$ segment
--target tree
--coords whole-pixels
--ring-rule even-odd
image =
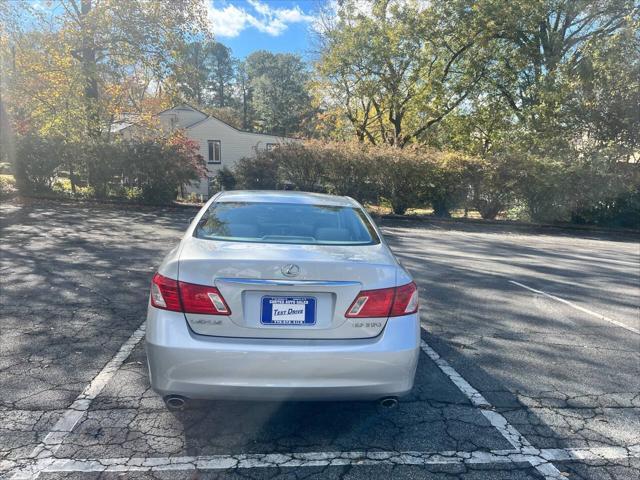
[[[9,54],[16,58],[5,94],[12,115],[21,103],[30,105],[21,111],[30,118],[33,128],[59,128],[67,122],[82,126],[82,134],[97,138],[107,133],[113,120],[122,114],[143,106],[151,84],[161,85],[173,60],[171,53],[189,36],[205,31],[206,27],[202,19],[206,17],[202,0],[181,0],[177,2],[123,2],[116,0],[56,0],[60,7],[51,15],[39,14],[30,4],[16,4],[16,8],[24,11],[29,20],[22,29],[12,29],[6,45],[3,45],[3,56]],[[47,115],[39,115],[37,102],[44,102]]]
[[[578,1],[494,2],[489,0],[476,5],[477,21],[484,24],[494,44],[493,56],[479,85],[480,94],[469,98],[464,107],[456,110],[437,129],[436,145],[464,151],[482,159],[475,174],[472,187],[472,205],[488,217],[524,200],[531,218],[538,220],[565,220],[594,203],[606,203],[627,191],[633,191],[634,176],[621,177],[617,163],[627,161],[637,155],[640,126],[640,47],[638,9],[634,10],[632,2],[615,0],[595,2]]]
[[[541,147],[548,154],[549,142],[575,137],[575,113],[582,109],[585,99],[580,93],[580,84],[593,64],[593,55],[603,43],[609,42],[623,30],[635,24],[637,33],[638,8],[634,0],[602,0],[598,1],[578,0],[539,0],[532,2],[484,2],[477,12],[481,21],[491,24],[497,48],[488,78],[521,122],[541,140]],[[618,57],[615,62],[621,66],[625,64]]]
[[[251,100],[251,91],[249,83],[249,79],[247,71],[246,62],[242,61],[243,62],[237,62],[236,75],[236,83],[238,90],[241,114],[242,122],[242,129],[252,131],[251,112],[250,104]]]
[[[606,155],[612,159],[640,161],[640,14],[633,19],[626,22],[616,33],[593,42],[585,49],[578,73],[580,81],[575,91],[575,95],[581,102],[573,102],[571,106],[571,115],[574,119],[579,131],[583,133],[583,149],[606,151]]]
[[[172,66],[172,79],[176,86],[179,96],[188,102],[193,102],[201,108],[210,107],[224,108],[231,105],[232,88],[234,77],[234,61],[231,55],[231,50],[220,43],[210,40],[196,40],[182,45],[176,49]]]
[[[206,104],[209,86],[209,49],[208,45],[198,41],[182,44],[177,49],[175,55],[175,60],[172,65],[173,73],[173,79],[181,96],[189,102],[194,102],[200,107]]]
[[[387,143],[401,148],[412,142],[420,142],[429,131],[466,100],[475,89],[484,72],[486,59],[490,52],[486,39],[486,30],[476,24],[473,13],[463,1],[404,2],[374,1],[369,11],[362,11],[357,1],[342,1],[335,17],[328,19],[320,30],[320,59],[317,65],[321,88],[325,89],[327,107],[341,106],[357,138],[374,143]]]
[[[249,87],[250,109],[255,130],[283,135],[288,135],[298,132],[303,120],[311,111],[310,98],[306,87],[309,77],[305,65],[299,56],[291,54],[275,54],[264,51],[257,51],[248,56],[245,62],[245,68]]]
[[[209,59],[210,70],[209,83],[213,93],[213,104],[217,107],[222,108],[230,106],[231,102],[231,88],[233,84],[234,76],[234,60],[231,55],[231,50],[222,44],[214,41],[209,47]]]

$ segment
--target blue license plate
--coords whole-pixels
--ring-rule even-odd
[[[282,297],[266,296],[262,297],[261,314],[261,323],[265,325],[307,326],[316,324],[316,299],[313,297]]]

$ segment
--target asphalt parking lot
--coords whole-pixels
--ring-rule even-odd
[[[0,268],[0,478],[21,478],[308,479],[462,478],[466,479],[593,478],[639,479],[640,473],[640,237],[598,235],[586,232],[431,222],[381,222],[393,250],[415,277],[420,289],[424,343],[414,391],[392,411],[371,403],[272,403],[200,402],[183,412],[169,412],[148,386],[142,333],[150,278],[164,253],[175,244],[193,211],[162,209],[129,209],[32,201],[28,203],[5,202],[0,209],[2,230]]]

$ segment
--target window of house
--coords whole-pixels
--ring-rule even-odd
[[[266,150],[269,151],[270,151],[277,147],[277,144],[275,143],[267,143],[266,146]]]
[[[217,140],[208,140],[208,163],[221,163],[221,141]]]

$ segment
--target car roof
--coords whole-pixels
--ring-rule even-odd
[[[274,203],[305,204],[311,205],[332,206],[357,207],[359,204],[349,197],[339,196],[308,192],[292,191],[245,190],[239,190],[237,191],[226,191],[221,193],[215,200],[215,202],[241,202]]]

